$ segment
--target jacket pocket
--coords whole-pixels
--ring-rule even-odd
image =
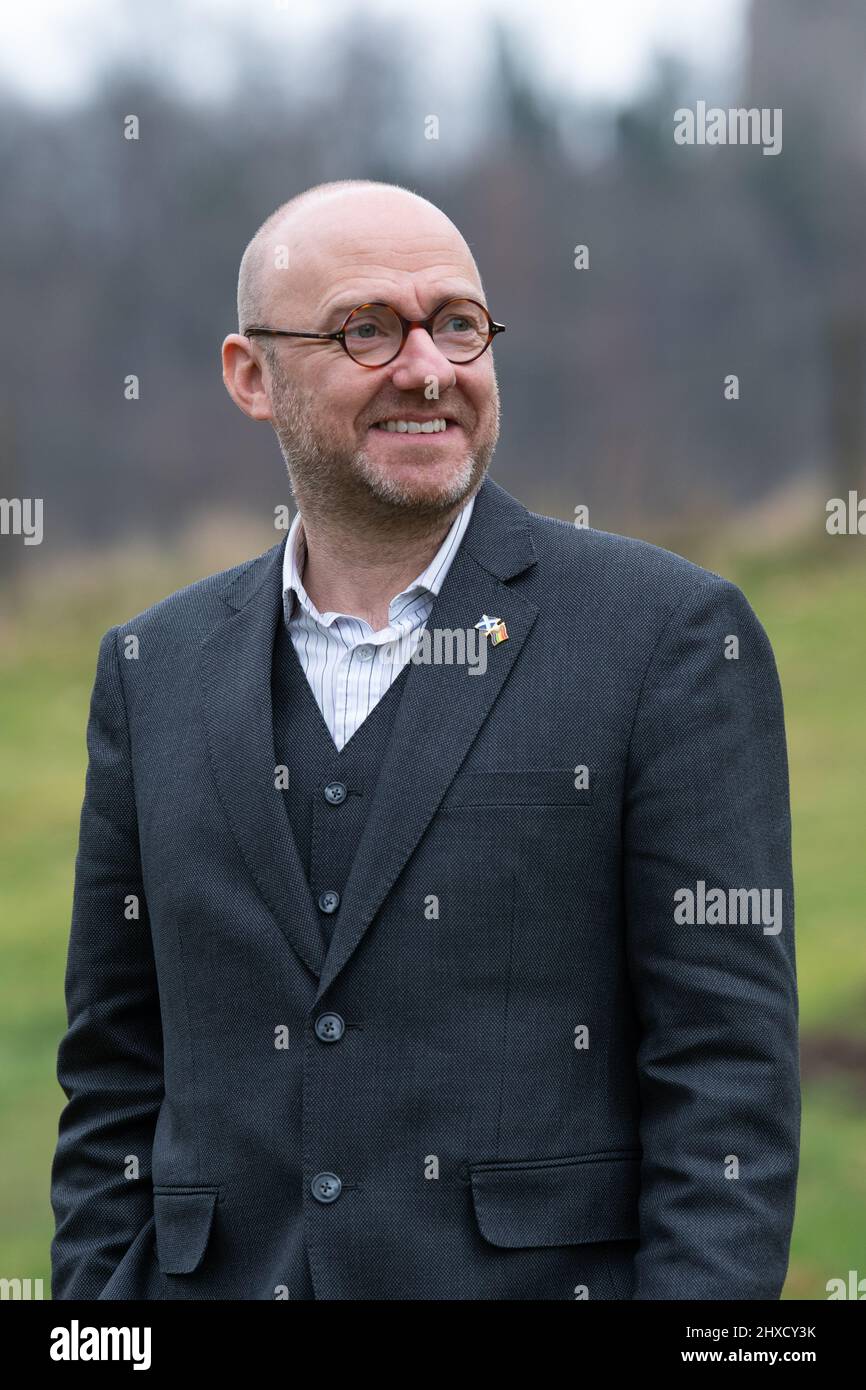
[[[172,1274],[192,1273],[201,1263],[211,1232],[214,1214],[220,1191],[218,1187],[154,1187],[154,1216],[158,1264],[162,1272]]]
[[[574,767],[545,769],[514,769],[459,773],[440,804],[440,811],[465,806],[515,806],[546,805],[565,807],[588,805],[592,799],[592,787],[576,788]]]
[[[481,1235],[490,1243],[499,1247],[524,1248],[630,1240],[639,1238],[638,1200],[641,1151],[629,1149],[555,1159],[468,1164],[475,1215]]]

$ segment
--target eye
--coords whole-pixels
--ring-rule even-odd
[[[355,321],[348,326],[346,334],[355,336],[363,340],[368,340],[375,336],[376,332],[379,331],[379,325],[371,321],[361,322]]]

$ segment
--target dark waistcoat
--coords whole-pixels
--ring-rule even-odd
[[[340,909],[339,903],[362,835],[411,662],[404,667],[343,748],[338,750],[311,688],[283,619],[279,620],[275,636],[271,682],[274,723],[275,764],[288,770],[288,784],[282,795],[302,864],[329,940]],[[286,1264],[290,1299],[314,1299],[302,1231],[298,1229]]]

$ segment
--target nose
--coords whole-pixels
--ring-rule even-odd
[[[454,385],[457,379],[454,366],[436,346],[430,334],[423,328],[417,327],[410,330],[402,349],[392,365],[392,380],[398,389],[407,390],[425,388],[430,377],[435,377],[440,392]]]

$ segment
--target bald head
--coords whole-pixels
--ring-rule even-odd
[[[238,329],[242,334],[247,327],[268,324],[275,313],[304,309],[305,292],[314,282],[320,286],[327,278],[329,256],[338,275],[347,269],[346,255],[352,255],[360,273],[368,248],[371,265],[376,263],[376,245],[386,229],[405,226],[404,268],[410,268],[413,256],[413,243],[431,235],[447,247],[443,260],[453,259],[456,247],[483,298],[483,289],[475,261],[462,235],[446,215],[432,203],[402,186],[369,180],[342,180],[316,185],[285,202],[265,220],[247,246],[240,265],[237,294]],[[261,339],[261,347],[271,347],[271,340]]]

